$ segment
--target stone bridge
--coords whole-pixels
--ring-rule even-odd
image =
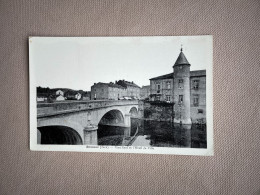
[[[37,143],[46,144],[76,144],[97,145],[98,143],[97,135],[98,125],[106,125],[128,127],[130,130],[131,122],[131,116],[138,116],[138,100],[107,100],[103,101],[98,100],[94,101],[78,101],[47,103],[37,103]]]

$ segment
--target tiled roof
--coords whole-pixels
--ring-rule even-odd
[[[190,77],[202,76],[206,76],[206,70],[198,70],[194,71],[190,71]],[[173,73],[169,73],[169,74],[162,75],[157,77],[152,78],[149,80],[154,80],[169,79],[173,79]]]

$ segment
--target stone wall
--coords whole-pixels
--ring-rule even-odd
[[[92,100],[97,99],[97,100],[108,99],[108,85],[103,83],[99,83],[97,84],[93,84],[95,85],[91,86],[91,98]]]
[[[173,91],[173,80],[172,78],[170,79],[164,79],[150,80],[150,94],[152,94],[151,100],[153,101],[158,100],[163,101],[167,101],[167,96],[169,96],[169,101],[173,102],[173,97],[172,99]],[[158,89],[158,84],[160,87],[159,91]]]
[[[88,110],[107,107],[114,106],[118,106],[127,105],[138,104],[138,101],[136,100],[106,100],[104,101],[98,100],[94,101],[71,101],[65,102],[45,103],[38,103],[37,106],[37,114],[38,116],[42,116],[50,114],[54,114],[60,112],[65,111]]]
[[[198,119],[203,119],[206,123],[206,76],[194,76],[190,78],[191,82],[190,84],[191,88],[191,99],[190,104],[191,102],[190,111],[191,114],[190,114],[192,122],[197,122]],[[198,82],[197,87],[194,86],[194,81],[196,81]],[[197,97],[198,101],[193,100]]]

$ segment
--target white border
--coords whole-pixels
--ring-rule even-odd
[[[33,54],[33,39],[45,38],[47,37],[29,37],[29,71],[30,93],[30,99],[29,103],[30,109],[30,149],[33,151],[58,151],[81,152],[93,152],[126,153],[156,154],[164,154],[187,155],[193,155],[212,156],[214,155],[213,148],[213,84],[213,35],[201,35],[210,39],[211,49],[210,57],[211,59],[211,64],[208,64],[206,68],[206,103],[207,125],[207,149],[193,148],[178,148],[156,147],[145,147],[123,146],[98,146],[94,149],[93,146],[81,145],[43,145],[37,144],[37,116],[36,93],[36,84],[35,71],[32,58]],[[47,38],[60,39],[71,39],[84,38],[82,37],[49,37]],[[187,36],[174,36],[183,39],[189,37]],[[149,37],[162,38],[166,36],[151,36]],[[124,37],[127,38],[143,38],[141,37]],[[188,36],[193,38],[200,37],[200,36]]]

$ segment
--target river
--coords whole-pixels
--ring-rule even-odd
[[[157,121],[140,119],[131,119],[131,128],[112,126],[99,125],[98,134],[98,145],[103,145],[126,146],[141,146],[164,147],[201,148],[207,148],[206,129],[206,125],[181,125],[168,122]]]

